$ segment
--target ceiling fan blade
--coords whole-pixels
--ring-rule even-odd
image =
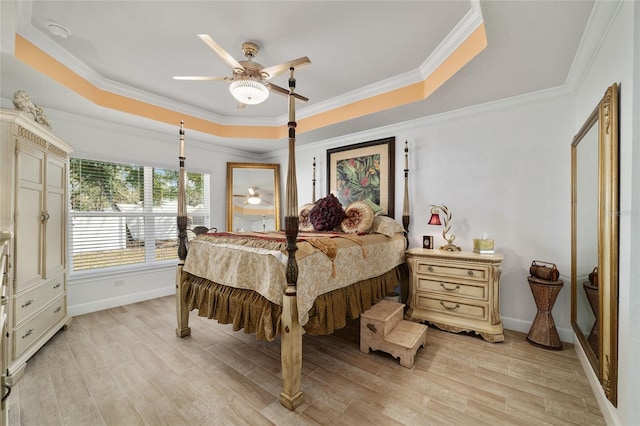
[[[269,89],[275,93],[282,94],[280,95],[288,96],[290,92],[288,90],[269,82],[264,82],[264,83]],[[309,100],[308,98],[298,94],[294,92],[294,97],[305,102]]]
[[[214,81],[225,80],[229,80],[229,77],[223,77],[203,76],[173,76],[172,78],[176,80],[180,80],[201,81],[205,81],[209,80]]]
[[[198,34],[198,37],[210,47],[215,52],[233,69],[244,70],[244,67],[215,41],[212,37],[207,34]]]
[[[310,59],[306,56],[300,58],[277,65],[265,68],[261,70],[261,73],[267,75],[266,79],[272,78],[288,70],[292,67],[297,69],[303,66],[311,63]]]

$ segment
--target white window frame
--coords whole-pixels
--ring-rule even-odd
[[[178,260],[176,243],[176,257],[169,259],[156,260],[155,229],[156,218],[173,218],[176,225],[176,239],[177,237],[177,203],[175,211],[153,211],[153,168],[176,171],[172,167],[150,166],[139,164],[130,164],[136,167],[144,167],[144,197],[143,208],[141,212],[92,212],[82,211],[74,212],[69,207],[67,241],[67,269],[69,277],[81,277],[105,275],[129,271],[135,271],[173,265],[177,264]],[[150,240],[152,244],[145,244],[145,254],[143,262],[85,269],[74,271],[73,256],[74,245],[73,240],[73,221],[74,217],[104,217],[139,218],[144,222],[143,242]],[[197,171],[187,171],[187,173],[195,173],[203,175],[203,194],[204,214],[189,214],[190,219],[198,219],[194,226],[201,225],[210,228],[210,174]],[[121,162],[88,158],[80,159],[112,164],[126,164]],[[70,205],[71,190],[68,190],[68,204]],[[189,240],[194,236],[189,232]],[[193,227],[190,220],[189,228]],[[69,177],[68,182],[72,182]]]

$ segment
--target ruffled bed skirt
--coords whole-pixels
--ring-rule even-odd
[[[272,341],[279,335],[280,325],[281,306],[271,302],[256,292],[251,290],[233,288],[198,277],[189,274],[182,288],[184,300],[189,310],[198,309],[198,316],[216,320],[223,324],[233,324],[233,331],[244,329],[245,333],[255,333],[258,340]],[[309,320],[304,328],[308,335],[327,335],[346,326],[347,321],[358,318],[361,314],[392,291],[399,283],[408,279],[408,269],[406,264],[402,264],[380,276],[358,282],[347,287],[335,290],[317,297],[309,313]]]

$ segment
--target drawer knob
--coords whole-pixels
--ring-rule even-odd
[[[445,309],[448,310],[452,310],[450,311],[456,310],[458,309],[460,305],[456,303],[455,306],[447,306],[444,301],[440,301],[441,306]]]
[[[378,332],[377,331],[376,326],[375,328],[375,324],[369,323],[367,323],[367,328],[374,333]]]
[[[60,287],[61,285],[61,283],[56,283],[58,284],[54,285],[53,289],[56,289]]]
[[[447,291],[452,292],[459,290],[460,286],[459,285],[455,285],[455,287],[451,288],[452,287],[447,287],[445,283],[440,283],[440,285],[443,289]]]
[[[475,273],[471,270],[468,270],[467,273],[469,276],[473,276],[474,274]]]
[[[34,329],[30,329],[26,332],[27,333],[23,335],[22,338],[23,339],[27,337],[32,334],[33,330]]]
[[[54,314],[59,312],[62,308],[63,307],[59,306],[54,310]]]
[[[428,266],[427,269],[429,272],[433,272],[434,270],[433,266]]]
[[[29,300],[20,306],[23,308],[24,308],[32,304],[34,301],[35,300],[31,299]]]

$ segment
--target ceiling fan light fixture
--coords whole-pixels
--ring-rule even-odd
[[[250,204],[255,205],[260,204],[261,200],[259,196],[254,195],[247,197],[247,202]]]
[[[230,85],[229,89],[233,97],[238,101],[244,104],[255,105],[263,102],[269,97],[269,90],[264,84],[256,80],[249,78],[235,79]]]

